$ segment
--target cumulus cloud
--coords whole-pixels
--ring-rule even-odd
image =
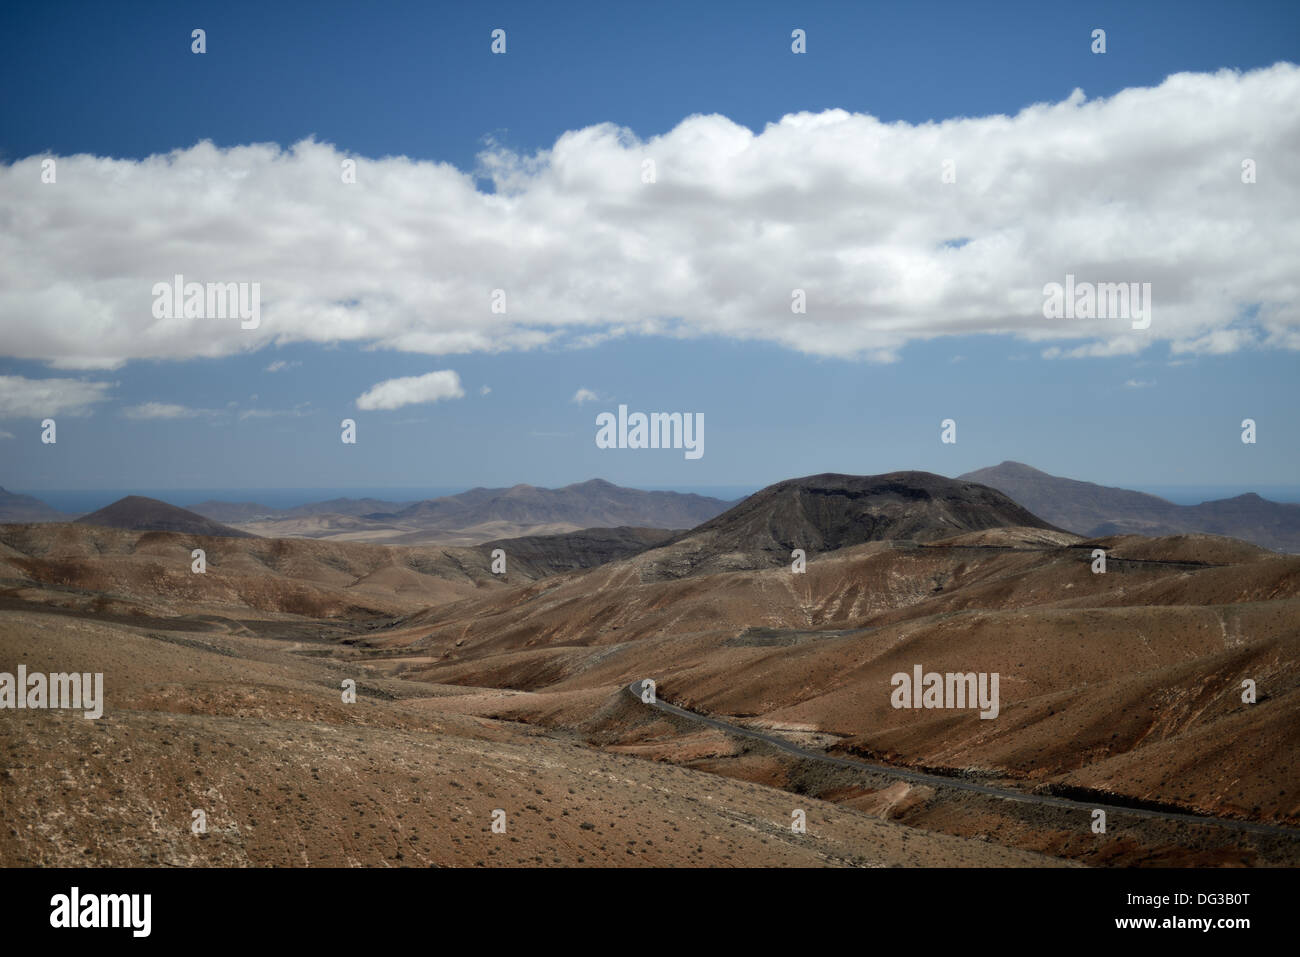
[[[60,414],[78,416],[88,414],[92,406],[107,399],[113,384],[65,378],[29,379],[22,376],[0,375],[0,419],[17,418],[38,418]]]
[[[239,413],[238,419],[242,422],[251,419],[264,419],[280,417],[302,417],[315,414],[316,410],[312,408],[309,400],[298,404],[288,409],[271,409],[251,408],[243,410]],[[255,400],[259,397],[255,393],[250,399]]]
[[[598,401],[599,397],[596,393],[586,388],[579,388],[572,397],[571,401],[578,404],[582,404],[589,401]]]
[[[1151,380],[1144,380],[1130,379],[1125,382],[1125,388],[1135,389],[1151,387],[1155,385],[1155,382]]]
[[[1300,144],[1300,67],[1285,63],[1245,73],[1175,74],[1159,85],[1089,101],[1082,92],[1016,113],[912,125],[836,110],[788,115],[756,132],[718,115],[688,117],[667,133],[644,141],[611,123],[566,132],[549,149],[525,156],[492,144],[474,171],[400,157],[358,160],[356,184],[341,183],[339,149],[308,139],[285,150],[270,144],[219,149],[208,142],[138,161],[82,156],[60,157],[58,185],[40,184],[38,155],[0,169],[0,314],[6,355],[98,369],[132,358],[222,356],[295,341],[342,342],[432,355],[526,349],[548,344],[590,345],[626,334],[764,340],[810,354],[892,359],[910,341],[957,334],[1009,333],[1034,342],[1068,342],[1053,357],[1127,356],[1163,339],[1180,351],[1213,353],[1249,347],[1300,349],[1300,307],[1294,265],[1300,258],[1300,180],[1288,173]],[[1086,282],[1151,282],[1154,305],[1150,329],[1137,331],[1121,320],[1043,318],[1043,286],[1071,275]],[[177,273],[192,282],[261,282],[261,325],[245,331],[235,319],[154,319],[150,289]],[[1241,183],[1242,162],[1257,163],[1257,183]],[[656,183],[641,182],[642,161],[656,161]],[[790,310],[797,288],[808,298],[805,315]],[[506,313],[490,309],[496,288],[506,291]],[[493,179],[495,193],[478,191],[475,174]],[[941,181],[949,159],[957,181]],[[1245,314],[1248,327],[1223,333]]]
[[[265,367],[265,372],[273,373],[287,369],[295,368],[301,366],[301,361],[296,360],[292,361],[280,360],[275,360]]]
[[[390,410],[413,404],[434,402],[447,399],[464,397],[464,393],[458,374],[452,370],[439,370],[421,376],[394,378],[378,383],[357,398],[356,405],[363,410]]]
[[[204,410],[194,409],[177,404],[154,402],[149,402],[124,408],[122,413],[128,418],[139,420],[159,420],[191,418],[204,414]]]

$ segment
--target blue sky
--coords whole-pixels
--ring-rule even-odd
[[[0,486],[27,489],[559,485],[596,476],[641,487],[755,486],[799,474],[924,469],[951,475],[1013,458],[1057,474],[1117,485],[1290,485],[1298,472],[1296,294],[1269,267],[1209,305],[1190,283],[1243,271],[1222,255],[1244,224],[1295,261],[1296,125],[1267,101],[1290,75],[1167,88],[1170,98],[1212,105],[1162,122],[1160,96],[1127,106],[1121,91],[1160,86],[1171,73],[1257,70],[1297,60],[1300,8],[1296,3],[974,4],[462,4],[130,4],[56,4],[7,6],[0,17],[4,89],[0,217],[17,223],[44,201],[30,172],[41,157],[58,157],[63,220],[121,188],[121,209],[98,208],[69,237],[86,237],[84,254],[23,243],[24,291],[0,302]],[[358,157],[363,190],[383,178],[384,206],[354,187],[304,240],[291,270],[243,273],[272,289],[256,336],[203,341],[144,326],[132,333],[111,297],[129,274],[168,278],[186,262],[230,262],[267,241],[269,264],[286,252],[265,237],[302,220],[317,194],[293,192],[317,161],[292,152],[247,162],[275,190],[236,202],[248,217],[206,261],[185,259],[196,231],[183,204],[141,208],[185,173],[138,162],[210,140],[218,152],[198,157],[200,203],[244,160],[219,151],[265,143],[286,151],[310,136],[325,147],[321,165]],[[941,245],[970,231],[978,241],[947,254],[988,256],[958,269],[953,302],[989,262],[988,284],[1039,287],[1074,266],[1103,280],[1153,279],[1158,294],[1199,304],[1174,310],[1186,326],[1134,344],[1110,330],[1052,338],[976,301],[959,317],[926,313],[924,287],[949,281]],[[330,292],[342,333],[312,323],[311,265],[371,245],[407,202],[410,245],[443,228],[466,243],[438,243],[383,273],[385,285],[472,272],[486,294],[496,267],[524,303],[512,326],[490,326],[451,292],[422,316],[424,296]],[[895,135],[928,167],[964,135],[1038,144],[1049,134],[1078,147],[1054,149],[1050,183],[1029,181],[1036,160],[961,152],[962,216],[937,215],[913,236],[886,156]],[[597,449],[594,416],[623,402],[633,410],[704,413],[706,454],[693,462],[675,450]],[[620,231],[640,213],[582,184],[645,154],[664,156],[660,183],[673,205],[649,226]],[[784,269],[814,304],[836,300],[835,325],[792,332],[799,319],[751,315],[742,300],[766,274]],[[356,401],[379,382],[454,369],[462,394],[390,409],[360,409]],[[1040,218],[1020,241],[1079,229],[1045,265],[1013,279],[993,240],[1019,228],[1014,203]],[[1225,185],[1206,203],[1179,204],[1130,179],[1161,181],[1162,141],[1188,184],[1216,174],[1185,156],[1224,152]],[[675,314],[673,273],[613,265],[603,289],[602,236],[637,263],[665,247],[713,299]],[[839,213],[861,200],[863,233],[899,228],[819,287],[820,266],[845,250]],[[1034,104],[1061,104],[1075,91],[1114,102],[1061,123],[1051,117],[932,129],[929,121],[1013,117]],[[872,117],[840,135],[764,129],[787,115],[833,110]],[[731,236],[692,246],[720,218],[749,214],[735,192],[755,176],[753,249]],[[808,204],[828,203],[822,237],[811,214],[795,247],[778,247],[790,189]],[[1045,201],[1096,175],[1099,204],[1123,206],[1091,230],[1073,203]],[[508,239],[497,241],[472,189],[520,197]],[[46,379],[57,398],[58,443],[40,444],[41,403],[26,400]],[[556,140],[602,123],[628,131],[561,149]],[[1183,205],[1204,207],[1205,218],[1162,233],[1158,224]],[[1095,235],[1131,231],[1161,238],[1115,251]],[[1241,191],[1236,154],[1260,157],[1260,182]],[[644,279],[646,298],[670,290],[643,316],[628,285]],[[362,288],[379,267],[360,266],[339,288]],[[735,166],[699,173],[720,150],[734,150]],[[357,445],[339,443],[339,421],[358,421]],[[958,443],[939,443],[941,419],[957,419]],[[346,222],[373,214],[379,225],[348,237]],[[489,33],[507,30],[507,55],[492,56]],[[807,30],[807,54],[790,53],[790,31]],[[192,28],[207,30],[207,53],[190,53]],[[1239,441],[1245,417],[1258,421],[1258,443]],[[1092,142],[1098,123],[1134,131]],[[1090,52],[1095,27],[1107,32],[1106,54]],[[90,304],[59,311],[69,288]],[[89,157],[127,161],[107,173]],[[565,302],[585,325],[566,327]],[[891,294],[891,268],[909,276]],[[725,119],[683,126],[696,113]]]

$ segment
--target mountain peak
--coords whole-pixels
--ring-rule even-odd
[[[727,511],[664,546],[644,554],[650,576],[671,578],[743,568],[761,568],[789,561],[794,547],[822,553],[874,541],[898,540],[928,542],[958,534],[1004,527],[1024,527],[1060,531],[991,487],[922,471],[902,471],[870,476],[825,473],[786,480],[764,488]]]
[[[135,495],[128,495],[101,509],[78,518],[76,523],[129,530],[148,531],[161,531],[220,537],[257,537],[246,532],[215,522],[196,513],[156,499]]]

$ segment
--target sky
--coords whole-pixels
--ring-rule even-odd
[[[639,488],[755,487],[802,474],[921,469],[951,476],[1010,459],[1073,478],[1125,486],[1299,486],[1300,207],[1300,4],[1276,3],[549,4],[53,4],[0,10],[0,485],[10,489],[432,488],[564,484],[596,477]],[[598,447],[597,416],[619,410],[703,417],[703,450]],[[241,283],[248,314],[190,315],[169,297],[175,275],[202,284]],[[1052,313],[1050,284],[1124,284],[1134,299],[1098,316]],[[1243,420],[1255,420],[1255,443],[1242,442]]]

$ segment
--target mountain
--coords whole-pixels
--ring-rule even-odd
[[[20,760],[0,791],[0,807],[15,826],[0,828],[0,859],[36,866],[73,860],[86,841],[50,842],[49,833],[90,834],[100,823],[85,796],[146,793],[160,766],[240,794],[236,818],[269,822],[258,842],[221,838],[196,849],[155,833],[149,813],[133,814],[97,862],[138,861],[144,846],[173,864],[471,864],[494,859],[485,819],[449,830],[415,811],[368,829],[373,808],[417,792],[439,807],[458,806],[471,786],[495,804],[521,808],[519,863],[604,864],[630,857],[660,867],[704,863],[699,852],[748,829],[770,836],[792,807],[812,807],[835,840],[808,863],[882,864],[882,827],[907,827],[894,859],[915,864],[927,840],[964,841],[999,857],[972,858],[956,843],[935,863],[1016,863],[1006,854],[1047,851],[1056,861],[1098,865],[1295,866],[1300,681],[1300,560],[1216,536],[1108,536],[1108,573],[1091,573],[1090,548],[981,485],[914,472],[875,477],[817,476],[778,484],[662,546],[591,568],[570,567],[670,533],[620,527],[506,543],[508,574],[492,574],[490,546],[408,548],[322,541],[216,538],[71,524],[0,525],[0,660],[30,661],[33,634],[49,660],[113,675],[111,721],[95,723],[36,709],[14,727]],[[1112,805],[1157,807],[1293,829],[1261,833],[1208,821],[1174,842],[1170,821],[1128,814],[1113,838],[1062,841],[1063,812],[1053,795]],[[920,666],[940,674],[1001,675],[989,721],[974,706],[896,708],[893,679]],[[694,555],[696,573],[650,579],[641,574],[701,544],[735,552]],[[783,841],[747,851],[722,843],[718,863],[782,863]],[[76,786],[23,768],[59,767],[70,746],[89,761],[70,765]],[[628,690],[647,675],[678,714],[651,707]],[[792,575],[787,556],[763,548],[808,547],[806,573]],[[353,759],[362,750],[370,763],[372,791],[358,791]],[[807,751],[877,765],[851,771]],[[190,550],[207,550],[207,574],[192,574]],[[341,702],[337,688],[355,676],[358,702]],[[1258,704],[1241,700],[1244,679],[1258,682]],[[258,764],[269,733],[284,745]],[[304,795],[287,814],[282,786]],[[572,812],[544,823],[548,805]],[[719,803],[728,815],[697,821]],[[348,844],[361,827],[375,839]]]
[[[716,498],[673,492],[654,492],[625,488],[597,479],[556,489],[519,485],[509,488],[476,488],[460,494],[413,502],[339,498],[280,510],[255,503],[201,502],[191,509],[212,520],[234,524],[246,532],[269,538],[302,538],[411,546],[435,544],[460,547],[524,537],[562,535],[585,529],[646,528],[677,530],[690,528],[719,514],[732,504]],[[598,554],[614,554],[605,550],[610,541],[592,544]],[[637,543],[630,542],[616,547],[621,556]]]
[[[1300,553],[1300,505],[1272,502],[1252,493],[1227,499],[1206,502],[1193,506],[1181,506],[1153,495],[1054,476],[1017,462],[1007,461],[997,466],[966,473],[959,479],[983,483],[1004,492],[1020,504],[1058,526],[1089,537],[1123,534],[1158,536],[1194,533],[1220,535],[1243,540],[1275,551]]]
[[[360,516],[370,513],[398,510],[414,503],[408,502],[397,502],[368,498],[338,498],[287,508],[278,508],[250,502],[230,502],[210,500],[187,506],[192,511],[219,522],[235,523],[312,517],[322,515]]]
[[[1012,527],[1061,531],[991,487],[918,471],[904,471],[872,476],[855,476],[830,473],[789,480],[764,488],[729,510],[642,557],[653,563],[649,576],[677,577],[717,571],[766,567],[790,562],[792,549],[801,548],[811,555],[869,542],[899,540],[925,542],[988,529]]]
[[[661,528],[689,528],[714,517],[727,508],[729,503],[715,498],[683,493],[623,488],[603,480],[595,479],[557,489],[541,488],[523,484],[508,488],[476,488],[460,494],[419,502],[398,511],[374,513],[364,516],[371,520],[413,524],[426,528],[458,529],[495,522],[529,525],[567,524],[579,528],[630,526]]]
[[[59,522],[68,521],[70,517],[54,509],[35,497],[12,493],[0,487],[0,524],[15,523]]]
[[[625,526],[614,528],[589,528],[564,534],[527,536],[491,541],[481,544],[480,549],[502,549],[506,553],[508,570],[521,569],[536,577],[562,572],[589,568],[630,557],[662,544],[676,534],[673,530]]]
[[[127,496],[99,510],[76,519],[77,524],[141,531],[162,531],[222,537],[255,537],[250,533],[215,522],[196,513],[159,500],[138,496]]]

